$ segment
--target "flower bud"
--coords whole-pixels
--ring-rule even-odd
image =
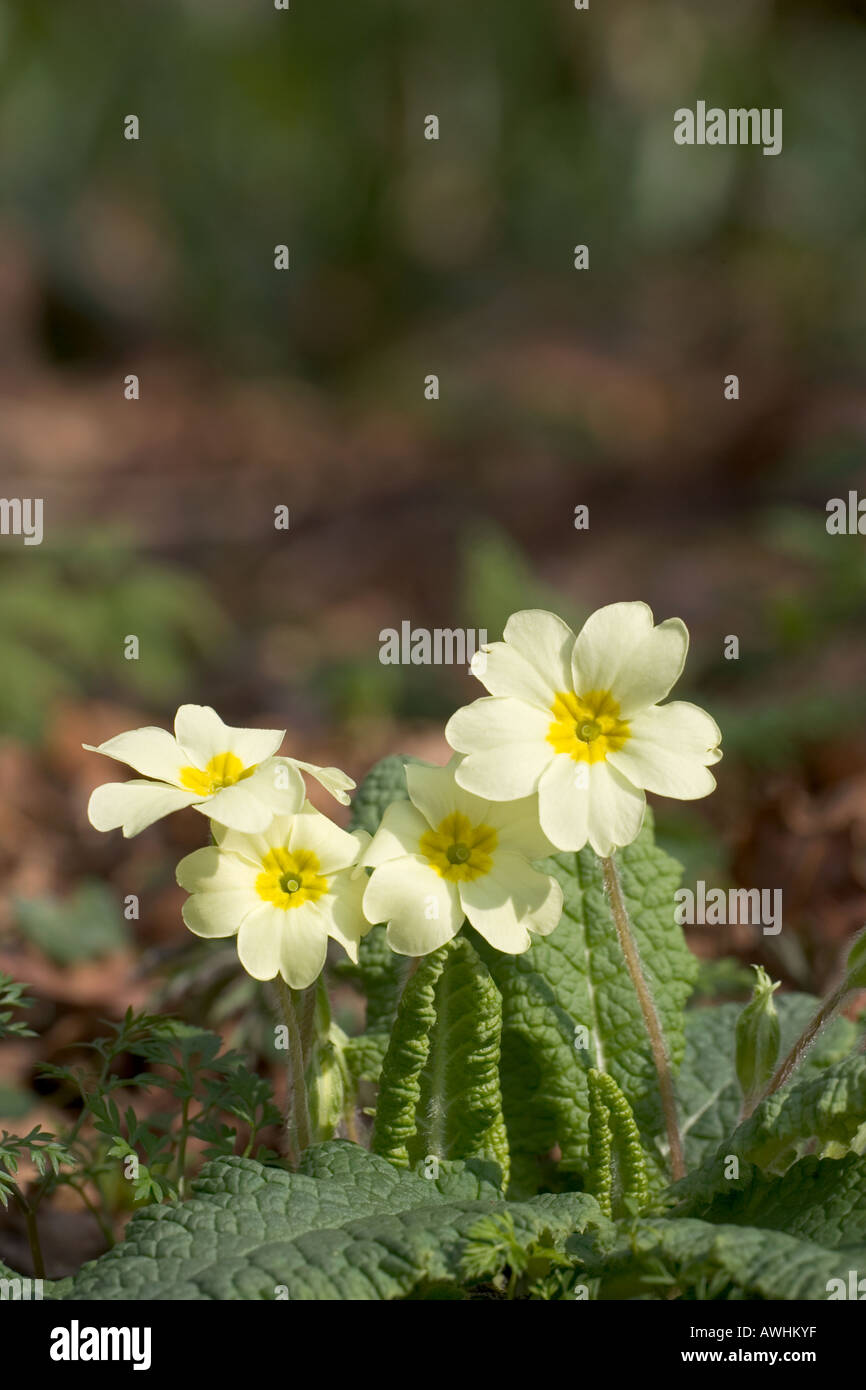
[[[866,989],[866,929],[864,929],[854,941],[848,956],[846,969],[845,988],[850,989]]]
[[[318,1040],[314,1046],[308,1083],[310,1118],[315,1142],[323,1142],[333,1138],[345,1112],[347,1071],[343,1053],[346,1036],[335,1023],[331,1027],[328,1037]]]
[[[778,1056],[780,1041],[780,1025],[772,996],[781,982],[773,983],[762,966],[754,966],[757,976],[752,998],[740,1015],[736,1025],[736,1072],[746,1102],[760,1094],[773,1075]]]

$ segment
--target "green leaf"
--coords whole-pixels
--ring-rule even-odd
[[[383,1065],[372,1146],[375,1152],[404,1167],[431,1155],[449,1159],[488,1156],[499,1162],[505,1183],[508,1178],[508,1152],[503,1119],[499,1075],[501,1028],[501,998],[488,972],[465,935],[460,935],[423,959],[404,992]]]
[[[124,1242],[81,1270],[63,1296],[74,1299],[177,1300],[391,1300],[419,1295],[431,1288],[458,1289],[460,1262],[468,1233],[480,1217],[510,1210],[517,1236],[525,1245],[546,1230],[561,1245],[570,1233],[607,1228],[594,1200],[584,1194],[561,1194],[514,1205],[497,1198],[486,1168],[473,1163],[442,1165],[438,1179],[396,1168],[358,1146],[334,1140],[308,1151],[301,1172],[292,1173],[235,1157],[209,1163],[194,1186],[195,1197],[185,1203],[148,1208],[132,1217]]]
[[[729,1297],[732,1291],[749,1299],[826,1301],[830,1279],[847,1279],[849,1268],[866,1268],[866,1246],[851,1246],[837,1252],[785,1232],[738,1225],[714,1225],[694,1219],[658,1219],[635,1222],[625,1241],[604,1255],[589,1255],[585,1272],[603,1278],[602,1298],[633,1297],[662,1286],[657,1296],[664,1298],[673,1290],[696,1291],[699,1298]],[[582,1239],[568,1243],[583,1254],[585,1243]]]
[[[691,1214],[699,1210],[719,1192],[726,1191],[729,1181],[725,1175],[731,1157],[736,1157],[741,1165],[752,1164],[764,1169],[789,1165],[797,1155],[797,1147],[810,1140],[848,1148],[866,1120],[866,1055],[856,1054],[789,1085],[768,1098],[693,1172],[670,1190],[680,1200],[680,1212]]]
[[[852,1152],[841,1159],[828,1159],[810,1155],[798,1160],[781,1176],[768,1175],[750,1164],[737,1181],[729,1182],[726,1191],[717,1194],[704,1212],[696,1213],[703,1220],[715,1223],[745,1225],[777,1230],[815,1242],[831,1250],[860,1241],[866,1244],[866,1159]]]
[[[559,880],[564,892],[563,916],[555,931],[515,959],[479,947],[503,996],[503,1082],[505,1115],[515,1173],[515,1193],[534,1189],[541,1176],[537,1158],[559,1144],[564,1168],[580,1171],[587,1159],[589,1111],[586,1088],[586,1068],[592,1066],[613,1076],[633,1110],[646,1145],[661,1172],[661,1152],[656,1142],[665,1132],[656,1075],[640,1008],[624,964],[603,886],[600,860],[587,848],[575,854],[559,854],[537,866]],[[678,864],[654,844],[650,813],[637,841],[616,855],[626,904],[674,1065],[679,1064],[685,1049],[684,1008],[698,967],[674,918],[674,894],[681,876]]]
[[[736,1023],[743,1007],[738,1004],[728,1003],[712,1007],[689,1009],[686,1014],[686,1047],[676,1086],[687,1168],[694,1169],[736,1128],[741,1106],[741,1097],[734,1064],[734,1040]],[[798,1076],[804,1079],[843,1059],[850,1051],[856,1038],[856,1028],[848,1019],[839,1017],[825,1029],[803,1063]],[[809,995],[793,993],[776,998],[780,1022],[782,1055],[788,1051],[814,1014],[819,1001]]]

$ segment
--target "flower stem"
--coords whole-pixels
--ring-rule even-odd
[[[834,1016],[851,990],[846,978],[839,987],[824,1000],[808,1025],[777,1069],[768,1085],[755,1103],[754,1108],[786,1084],[802,1061],[824,1027]]]
[[[278,974],[276,983],[280,1006],[288,1037],[287,1131],[293,1156],[297,1160],[310,1145],[311,1135],[304,1058],[300,1031],[292,994],[282,977]]]
[[[654,1000],[644,974],[637,945],[629,919],[616,866],[612,858],[602,858],[603,877],[619,942],[642,1013],[657,1074],[669,1146],[671,1173],[674,1181],[681,1179],[686,1173],[669,1056]]]

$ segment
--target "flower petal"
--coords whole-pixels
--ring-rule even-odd
[[[175,719],[175,734],[178,742],[190,755],[190,759],[195,766],[203,768],[211,758],[231,751],[237,756],[245,768],[258,764],[275,753],[285,737],[285,730],[251,729],[238,728],[226,725],[213,708],[209,706],[186,704],[179,707]]]
[[[546,687],[556,691],[571,690],[571,660],[576,636],[569,626],[556,615],[544,610],[534,609],[517,612],[509,618],[504,630],[504,638],[539,673]]]
[[[300,772],[292,760],[280,758],[268,758],[258,765],[253,773],[241,784],[269,809],[273,815],[292,815],[301,810],[306,799],[306,788]]]
[[[487,806],[486,799],[478,798],[455,781],[455,773],[461,762],[460,756],[454,756],[445,767],[419,763],[406,764],[406,778],[410,801],[420,812],[431,827],[437,828],[443,819],[458,810],[475,822],[482,820]]]
[[[101,753],[130,766],[145,777],[167,782],[176,787],[180,786],[180,769],[187,761],[184,751],[173,736],[166,730],[155,726],[149,726],[120,734],[97,746],[83,744],[84,749]]]
[[[368,922],[363,912],[363,899],[367,884],[367,876],[357,877],[347,873],[338,873],[333,880],[329,893],[316,904],[326,923],[328,934],[340,944],[354,963],[358,963],[358,950],[361,939],[372,930],[373,924]]]
[[[456,769],[455,776],[459,785],[485,799],[494,800],[510,800],[530,795],[536,788],[540,777],[554,756],[553,748],[546,740],[552,717],[520,700],[496,697],[484,697],[457,711],[448,722],[445,732],[449,744],[467,755]]]
[[[556,848],[544,833],[540,825],[537,794],[507,802],[488,802],[485,820],[497,830],[498,847],[504,850],[512,850],[530,860],[542,859],[555,852]]]
[[[588,839],[593,850],[602,857],[609,857],[615,850],[631,843],[640,832],[646,809],[645,794],[606,761],[591,766],[588,826]]]
[[[217,823],[248,834],[254,834],[266,830],[275,816],[273,809],[257,795],[254,778],[218,790],[210,797],[203,799],[199,795],[196,809]]]
[[[348,792],[354,789],[356,785],[355,781],[337,767],[323,767],[298,760],[291,759],[295,766],[310,775],[317,781],[339,802],[344,805],[350,805],[350,799]]]
[[[307,802],[303,810],[292,818],[288,839],[288,846],[291,851],[308,850],[314,852],[319,862],[319,870],[322,874],[329,875],[347,867],[355,862],[361,850],[361,845],[354,835],[341,829]]]
[[[525,915],[521,914],[504,881],[491,873],[459,885],[459,895],[462,909],[472,925],[495,949],[511,954],[520,954],[529,948],[531,940]]]
[[[719,747],[721,733],[714,720],[695,704],[675,701],[662,706],[654,706],[633,717],[630,726],[630,737],[622,750],[608,754],[608,762],[626,776],[634,785],[662,795],[688,800],[703,797],[715,788],[715,780],[707,765],[716,762],[721,755]]]
[[[327,920],[317,905],[309,902],[299,907],[280,914],[287,920],[281,936],[279,972],[291,989],[306,989],[319,977],[325,965],[328,937]]]
[[[566,755],[556,755],[540,780],[538,792],[539,812],[542,831],[559,850],[577,851],[585,845],[588,839],[590,764],[576,762]]]
[[[123,783],[108,783],[96,788],[90,797],[87,813],[89,821],[97,830],[105,831],[121,827],[126,838],[136,835],[159,819],[198,800],[198,794],[156,782],[134,779]]]
[[[635,713],[664,699],[682,672],[688,648],[688,631],[679,618],[669,619],[654,628],[652,610],[642,602],[620,602],[601,608],[589,617],[578,635],[574,650],[573,667],[574,689],[580,694],[603,690],[611,693],[619,705],[621,717],[628,719]]]
[[[406,955],[424,955],[436,949],[456,935],[463,923],[463,915],[455,885],[446,881],[418,856],[408,856],[386,863],[375,869],[366,887],[363,902],[365,915],[371,923],[386,922],[388,943],[395,952]]]
[[[185,857],[177,866],[177,882],[191,895],[184,904],[182,912],[184,922],[193,933],[203,937],[220,938],[234,935],[247,916],[262,903],[255,891],[255,883],[259,870],[258,866],[214,846],[207,846]]]
[[[364,866],[374,868],[381,864],[393,859],[418,853],[419,840],[429,829],[428,821],[410,801],[403,799],[391,803],[387,806],[378,829],[363,856]]]
[[[557,689],[532,663],[508,642],[485,643],[472,658],[470,669],[492,695],[499,697],[514,697],[543,710],[549,710],[553,702]]]
[[[244,969],[256,980],[271,980],[278,974],[281,962],[281,948],[284,929],[284,919],[287,913],[268,903],[262,903],[259,907],[252,910],[241,923],[238,933],[238,955]]]
[[[531,937],[522,944],[527,932],[536,931],[545,936],[557,926],[561,916],[563,899],[560,885],[551,877],[532,868],[521,854],[506,850],[498,851],[495,856],[493,870],[487,875],[459,885],[461,903],[470,922],[495,948],[512,953],[521,953],[531,942]]]

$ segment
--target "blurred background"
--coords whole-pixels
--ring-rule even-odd
[[[43,545],[0,536],[0,969],[34,986],[40,1061],[151,995],[164,963],[187,944],[173,866],[202,840],[202,818],[187,811],[127,842],[92,831],[84,815],[89,791],[115,768],[79,747],[144,723],[170,725],[178,702],[211,702],[230,723],[287,727],[286,751],[361,775],[381,755],[398,751],[444,761],[443,720],[481,690],[463,668],[381,665],[379,630],[399,625],[484,628],[494,640],[511,610],[547,605],[577,625],[597,605],[637,597],[689,624],[693,646],[681,693],[710,709],[725,732],[718,793],[703,803],[656,802],[660,840],[685,864],[686,882],[783,889],[785,930],[775,938],[748,927],[693,929],[706,997],[742,997],[752,960],[792,987],[819,992],[835,978],[849,936],[866,921],[866,539],[826,534],[826,502],[865,485],[864,286],[866,5],[857,0],[627,0],[577,13],[568,0],[295,0],[286,14],[266,0],[0,0],[0,493],[45,499]],[[675,147],[672,112],[703,99],[710,105],[783,108],[784,149]],[[33,1114],[33,1042],[6,1050],[0,1115]],[[122,899],[140,895],[140,921],[123,921]],[[290,247],[291,270],[274,270],[275,245]],[[573,269],[577,243],[589,246],[590,270]],[[740,376],[740,400],[724,400],[727,374]],[[289,506],[290,530],[274,530],[275,506]],[[123,398],[127,374],[140,377],[140,400]],[[124,660],[126,635],[139,636],[140,660]],[[122,138],[128,114],[140,118],[139,141]],[[440,140],[423,139],[428,114],[440,118]],[[440,377],[440,399],[424,399],[428,374]],[[739,660],[724,659],[726,637],[739,637]],[[589,507],[589,530],[574,529],[579,504]]]

